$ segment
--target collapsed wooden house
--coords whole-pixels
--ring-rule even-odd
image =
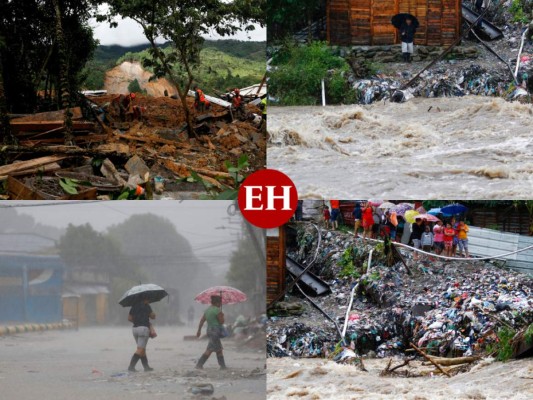
[[[387,45],[400,43],[398,32],[391,23],[391,18],[398,13],[408,13],[414,15],[418,20],[420,24],[415,37],[415,44],[420,45],[445,46],[453,43],[460,35],[462,13],[461,13],[461,0],[327,0],[327,34],[328,42],[333,45]]]

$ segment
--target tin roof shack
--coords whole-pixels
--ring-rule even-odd
[[[105,324],[108,320],[109,316],[109,287],[111,280],[108,267],[92,267],[88,266],[82,267],[75,267],[70,265],[65,274],[65,289],[63,293],[63,309],[64,317],[75,323],[76,326],[95,325]]]
[[[391,18],[398,13],[408,13],[414,15],[418,20],[420,24],[415,37],[415,45],[446,46],[451,44],[460,36],[461,18],[461,0],[327,0],[327,32],[328,42],[333,45],[390,45],[400,43],[398,32],[391,23]]]
[[[63,285],[63,276],[64,265],[58,256],[11,254],[0,253],[0,322],[18,322],[49,323],[62,321],[62,312],[61,297]]]

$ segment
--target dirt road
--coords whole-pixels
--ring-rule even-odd
[[[76,400],[95,399],[148,399],[155,395],[161,399],[199,399],[190,392],[190,388],[196,383],[211,383],[215,389],[213,395],[204,398],[225,398],[233,400],[262,400],[266,397],[265,349],[249,349],[230,340],[223,340],[229,370],[220,372],[214,354],[207,362],[203,371],[193,370],[196,360],[206,347],[206,340],[183,341],[184,335],[194,334],[194,328],[157,327],[159,337],[150,340],[147,350],[150,363],[155,370],[149,373],[142,372],[128,373],[126,368],[135,349],[135,344],[129,326],[108,328],[88,328],[77,331],[54,331],[21,334],[16,336],[0,337],[0,399]],[[143,370],[139,362],[137,369]]]

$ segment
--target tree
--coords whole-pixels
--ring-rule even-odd
[[[141,93],[142,91],[142,89],[137,79],[134,80],[129,83],[128,87],[128,91],[131,93]]]
[[[97,46],[92,30],[88,23],[93,7],[103,1],[95,0],[32,0],[22,1],[0,0],[0,35],[7,46],[0,47],[0,57],[3,61],[2,75],[8,112],[25,113],[58,108],[72,102],[83,78],[81,73],[86,63],[92,56]],[[61,98],[61,93],[68,93],[68,97]],[[40,89],[42,96],[37,96]]]
[[[176,88],[185,113],[189,134],[196,134],[193,129],[191,114],[186,101],[188,93],[194,80],[194,69],[199,63],[199,54],[204,40],[202,36],[214,31],[223,36],[231,35],[243,30],[249,31],[254,29],[253,23],[264,24],[264,8],[267,0],[236,0],[232,1],[210,0],[203,1],[191,0],[109,0],[109,14],[96,18],[100,21],[108,20],[112,26],[118,26],[114,20],[115,16],[128,17],[137,22],[142,28],[145,35],[151,46],[150,54],[151,58],[145,60],[144,66],[153,68],[155,77],[166,76]],[[164,51],[155,40],[162,39],[166,42],[170,42],[169,50]]]
[[[230,269],[226,275],[226,279],[230,285],[235,287],[248,294],[248,297],[255,302],[256,312],[264,312],[266,291],[265,287],[266,277],[266,256],[264,246],[264,231],[253,227],[243,220],[242,224],[243,236],[237,248],[233,253],[230,260]]]
[[[0,144],[3,143],[10,144],[13,142],[11,133],[10,128],[9,119],[7,111],[7,107],[5,95],[3,76],[3,58],[1,57],[2,51],[6,46],[5,39],[3,36],[0,36],[0,125]]]
[[[269,40],[276,39],[280,39],[287,35],[293,34],[307,26],[308,30],[308,41],[312,41],[312,31],[311,27],[318,11],[324,6],[324,0],[270,0],[267,4],[267,24],[269,27]]]
[[[211,280],[212,274],[210,268],[196,257],[187,239],[178,233],[173,223],[166,219],[152,214],[142,214],[133,216],[121,224],[108,228],[109,236],[119,243],[123,252],[144,268],[150,280],[163,286],[168,289],[175,289],[179,290],[181,298],[191,298]]]

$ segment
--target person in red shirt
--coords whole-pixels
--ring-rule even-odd
[[[330,200],[331,210],[331,216],[330,221],[331,219],[331,228],[334,230],[338,228],[338,218],[340,214],[340,201],[338,200]]]
[[[329,229],[329,222],[331,217],[330,213],[329,208],[328,206],[325,206],[323,212],[323,216],[326,229]]]
[[[446,256],[451,257],[452,257],[453,245],[454,238],[456,234],[455,228],[454,230],[449,222],[443,232],[444,234],[444,251]]]
[[[366,243],[366,237],[371,237],[372,233],[372,228],[374,224],[373,211],[373,210],[372,206],[368,203],[367,203],[364,209],[363,214],[363,230],[364,228],[363,237],[363,243]]]

